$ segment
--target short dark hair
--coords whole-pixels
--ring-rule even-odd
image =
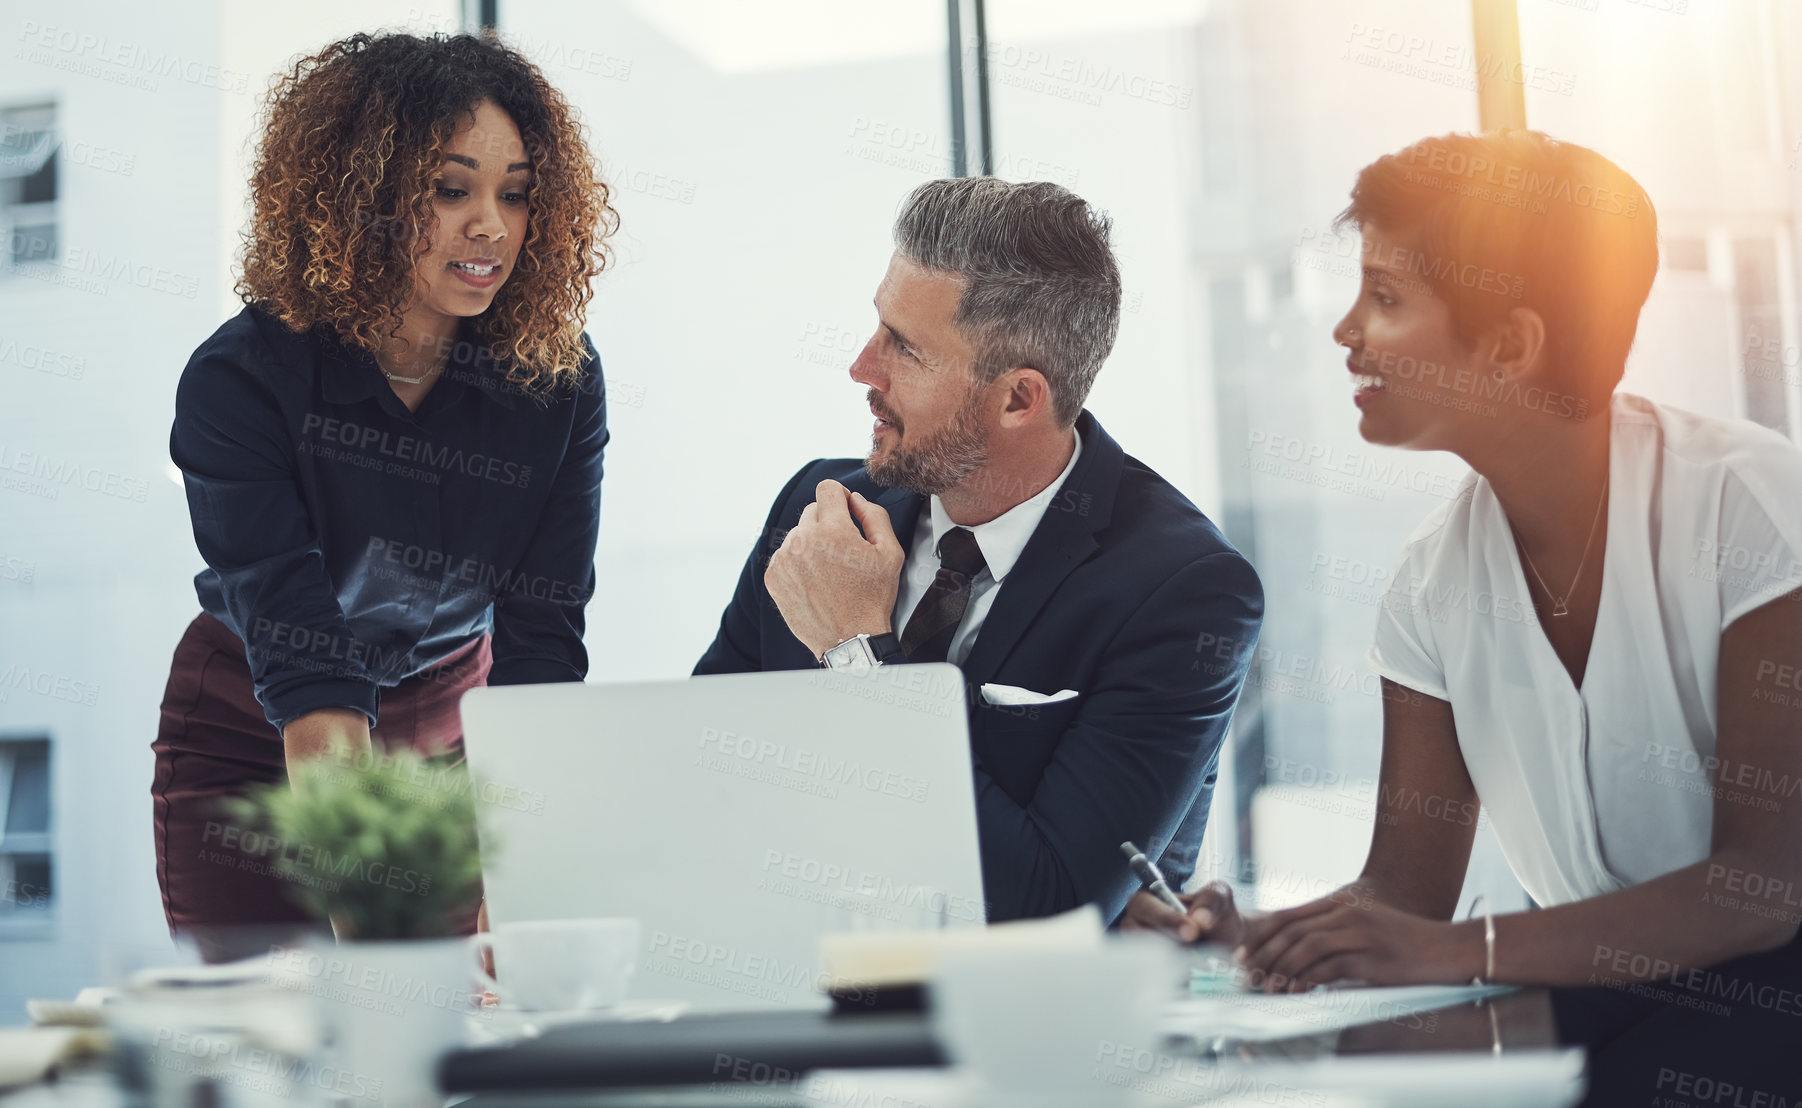
[[[1546,322],[1547,354],[1574,393],[1606,397],[1619,383],[1658,264],[1657,220],[1650,200],[1634,177],[1594,150],[1527,129],[1500,129],[1481,134],[1450,134],[1421,140],[1362,169],[1337,225],[1372,223],[1389,233],[1414,240],[1411,270],[1449,304],[1460,341],[1472,344],[1517,306],[1532,307]]]
[[[918,265],[960,277],[964,282],[954,322],[973,342],[977,382],[989,382],[1011,366],[1029,366],[1046,376],[1058,422],[1073,425],[1117,334],[1122,294],[1118,267],[1109,244],[1111,220],[1065,188],[1049,182],[1010,183],[990,176],[932,180],[917,187],[904,202],[893,231],[898,252]]]

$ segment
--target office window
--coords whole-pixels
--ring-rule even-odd
[[[1737,238],[1733,241],[1734,275],[1734,293],[1742,336],[1780,336],[1784,334],[1778,271],[1779,265],[1775,237],[1765,236]],[[1747,418],[1785,434],[1790,433],[1789,400],[1785,376],[1780,373],[1747,372],[1745,376],[1745,414]]]
[[[0,232],[6,235],[5,267],[10,268],[54,260],[60,256],[57,213],[59,189],[57,152],[59,143],[54,104],[42,104],[0,108]]]
[[[591,623],[634,627],[633,636],[590,636],[591,671],[621,680],[686,673],[716,630],[721,610],[774,494],[809,457],[861,455],[870,443],[863,389],[847,372],[876,323],[871,298],[893,252],[891,226],[899,203],[919,182],[951,173],[946,10],[943,0],[912,0],[874,5],[775,0],[746,5],[726,0],[507,0],[501,6],[502,35],[536,62],[582,113],[622,222],[614,268],[598,279],[586,322],[605,359],[615,437],[608,462],[694,488],[719,479],[723,457],[744,492],[721,501],[721,512],[672,520],[653,481],[612,485],[598,556],[602,580],[634,580],[633,589],[602,590],[590,610]],[[695,442],[729,444],[722,455],[694,452]]]
[[[1663,262],[1666,268],[1678,271],[1707,273],[1707,241],[1698,237],[1669,237],[1663,243]]]
[[[1149,0],[1127,5],[1061,5],[1032,0],[988,0],[995,153],[1002,176],[1057,178],[1111,214],[1127,300],[1115,349],[1091,392],[1089,407],[1126,449],[1188,494],[1258,568],[1269,604],[1227,745],[1197,872],[1232,879],[1255,908],[1281,908],[1356,876],[1373,819],[1381,735],[1380,683],[1364,665],[1388,568],[1408,533],[1454,489],[1462,464],[1446,457],[1380,453],[1359,437],[1344,361],[1331,329],[1357,292],[1359,240],[1331,228],[1361,165],[1422,135],[1476,127],[1475,100],[1443,46],[1471,41],[1469,6],[1406,0],[1330,20],[1302,0]],[[1495,844],[1479,840],[1468,884],[1497,904],[1522,902]],[[1374,25],[1441,47],[1437,66],[1415,66],[1359,34]]]
[[[1771,43],[1778,33],[1769,0],[1752,0],[1748,2],[1720,5],[1705,26],[1707,66],[1715,139],[1723,153],[1772,152],[1781,148],[1782,140],[1777,123],[1780,109],[1779,63]]]
[[[1238,149],[1241,138],[1238,128],[1243,118],[1242,112],[1233,101],[1233,44],[1226,38],[1232,31],[1223,20],[1195,30],[1198,55],[1196,69],[1200,84],[1197,109],[1200,138],[1200,187],[1208,197],[1230,197],[1241,185]]]
[[[0,740],[0,920],[46,916],[53,902],[53,847],[50,817],[50,745],[47,739]]]

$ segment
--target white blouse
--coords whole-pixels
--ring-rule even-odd
[[[1749,422],[1708,418],[1619,392],[1611,402],[1610,493],[1600,609],[1584,681],[1579,691],[1541,630],[1507,519],[1488,482],[1475,474],[1409,538],[1384,601],[1368,661],[1380,676],[1451,703],[1464,762],[1516,877],[1537,903],[1548,906],[1601,895],[1694,864],[1709,854],[1714,795],[1744,804],[1802,796],[1802,783],[1715,761],[1717,668],[1721,635],[1734,619],[1802,585],[1802,451],[1777,433]]]

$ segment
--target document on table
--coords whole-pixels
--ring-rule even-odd
[[[1210,1108],[1248,1108],[1275,1103],[1310,1103],[1322,1108],[1440,1108],[1455,1101],[1462,1108],[1568,1108],[1579,1100],[1584,1088],[1584,1061],[1581,1049],[1533,1049],[1497,1056],[1485,1051],[1418,1051],[1310,1058],[1242,1058],[1212,1056],[1211,1046],[1220,1040],[1261,1041],[1331,1035],[1339,1030],[1380,1020],[1431,1027],[1435,1011],[1511,990],[1507,987],[1417,986],[1341,988],[1278,997],[1249,992],[1219,993],[1174,1000],[1166,1010],[1162,1033],[1175,1040],[1154,1051],[1119,1051],[1096,1061],[1091,1076],[1105,1084],[1110,1103],[1147,1108],[1205,1104]],[[998,1104],[1061,1108],[1065,1101],[1048,1099],[1042,1092],[1026,1098],[1004,1098],[983,1086],[967,1068],[816,1072],[795,1090],[807,1105],[828,1108],[855,1103],[915,1104],[932,1108],[994,1108]],[[1069,1090],[1069,1106],[1092,1108],[1101,1089],[1079,1082]]]
[[[1216,993],[1179,999],[1166,1010],[1164,1033],[1205,1043],[1222,1037],[1243,1041],[1263,1041],[1324,1033],[1380,1020],[1391,1021],[1475,1000],[1483,996],[1509,991],[1507,987],[1441,986],[1408,986],[1320,989],[1301,994],[1269,996],[1251,992]]]
[[[1461,1108],[1569,1108],[1581,1098],[1585,1087],[1582,1049],[1532,1050],[1495,1057],[1485,1052],[1410,1053],[1326,1058],[1303,1062],[1275,1061],[1208,1062],[1160,1054],[1142,1056],[1153,1072],[1098,1062],[1093,1076],[1104,1085],[1072,1087],[1064,1096],[1002,1095],[988,1089],[966,1068],[939,1069],[814,1071],[794,1088],[807,1108],[839,1108],[853,1104],[890,1104],[937,1108],[1092,1108],[1099,1102],[1130,1108],[1178,1108],[1189,1104],[1214,1108],[1266,1108],[1274,1104],[1306,1104],[1318,1108],[1440,1108],[1455,1103]]]
[[[1293,1096],[1302,1093],[1331,1098],[1328,1103],[1381,1105],[1385,1108],[1440,1108],[1455,1103],[1461,1108],[1570,1108],[1580,1100],[1586,1088],[1584,1052],[1579,1048],[1529,1050],[1501,1055],[1467,1051],[1421,1052],[1331,1057],[1302,1062],[1275,1061],[1225,1062],[1201,1073],[1208,1088],[1234,1090],[1233,1106],[1271,1103],[1270,1094]],[[1204,1096],[1196,1101],[1218,1108],[1227,1108]]]

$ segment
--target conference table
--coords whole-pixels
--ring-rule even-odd
[[[1558,1044],[1545,990],[1350,989],[1301,997],[1208,997],[1176,1002],[1166,1022],[1164,1044],[1145,1064],[1114,1067],[1091,1087],[1073,1089],[1066,1103],[1160,1105],[1441,1106],[1455,1101],[1462,1108],[1574,1105],[1584,1093],[1582,1052]],[[468,1108],[550,1102],[629,1108],[698,1106],[949,1108],[1017,1102],[944,1064],[925,1017],[915,1014],[825,1016],[794,1013],[780,1017],[737,1016],[698,1020],[691,1027],[628,1025],[598,1035],[592,1026],[551,1028],[527,1040],[454,1056],[443,1069],[447,1086],[469,1092]],[[831,1035],[809,1019],[845,1030],[845,1037],[826,1047]],[[585,1080],[619,1085],[608,1092],[584,1088]],[[1241,1018],[1220,1019],[1222,1008],[1238,1009]]]
[[[1093,1085],[1070,1090],[1069,1105],[1295,1105],[1316,1108],[1458,1104],[1462,1108],[1574,1105],[1584,1095],[1583,1054],[1558,1043],[1546,990],[1432,988],[1318,990],[1305,996],[1211,995],[1173,1000],[1162,1024],[1162,1045],[1143,1060],[1098,1068]],[[507,1105],[583,1104],[604,1108],[676,1108],[756,1105],[760,1108],[953,1108],[1024,1103],[950,1065],[925,1013],[914,1011],[838,1014],[816,1011],[697,1013],[675,1008],[645,1018],[472,1020],[475,1043],[447,1056],[438,1071],[449,1103],[485,1108]],[[68,1069],[57,1080],[0,1093],[0,1108],[132,1105],[113,1062],[103,1057]],[[255,1097],[235,1097],[227,1085],[210,1104],[259,1103]],[[1035,1095],[1036,1105],[1058,1104]]]

